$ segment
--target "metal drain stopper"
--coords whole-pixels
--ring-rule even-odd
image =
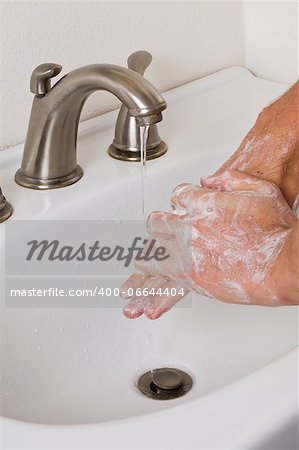
[[[177,389],[181,386],[183,382],[183,378],[181,374],[176,370],[172,369],[166,369],[158,369],[153,372],[152,381],[152,382],[156,388],[160,389],[169,390]]]
[[[146,396],[150,398],[162,400],[167,400],[177,398],[183,396],[191,389],[193,382],[191,377],[185,372],[179,369],[166,367],[152,370],[147,372],[140,377],[137,384],[138,389]]]

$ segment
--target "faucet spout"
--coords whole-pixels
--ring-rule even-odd
[[[23,186],[35,189],[46,189],[63,187],[78,181],[83,173],[81,168],[77,164],[76,149],[78,128],[81,112],[85,102],[89,95],[98,90],[106,90],[115,95],[126,107],[132,117],[136,117],[138,125],[151,124],[158,122],[162,119],[161,111],[166,108],[166,102],[152,84],[135,71],[114,65],[106,64],[91,65],[76,69],[62,78],[51,88],[49,79],[60,72],[61,66],[54,64],[43,64],[35,69],[32,75],[30,86],[35,95],[33,102],[21,168],[16,174],[15,181]]]

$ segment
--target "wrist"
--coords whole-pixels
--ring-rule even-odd
[[[299,141],[296,130],[296,118],[293,113],[287,115],[277,100],[277,102],[267,107],[260,113],[254,126],[249,132],[235,153],[217,171],[215,175],[220,175],[225,171],[233,168],[252,176],[276,184],[282,192],[288,204],[292,206],[299,189],[298,171],[299,173]]]

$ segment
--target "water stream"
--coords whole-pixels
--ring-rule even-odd
[[[146,226],[146,217],[149,212],[147,209],[147,195],[146,162],[146,152],[147,142],[149,130],[149,125],[140,127],[140,134],[141,168],[141,215],[143,223],[142,225],[143,233],[143,237],[146,238],[147,237]],[[155,361],[154,335],[149,331],[146,343],[146,351],[144,356],[145,360],[145,365],[154,365]]]
[[[141,161],[141,209],[142,217],[145,223],[146,217],[146,148],[148,136],[149,129],[149,125],[141,127],[140,128],[140,139]]]

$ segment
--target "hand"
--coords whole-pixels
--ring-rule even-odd
[[[144,274],[133,274],[122,288],[126,289],[129,287],[142,289],[147,286],[162,286],[164,291],[169,286],[179,287],[183,284],[186,293],[191,290],[228,302],[273,306],[289,303],[289,299],[284,297],[284,288],[279,281],[281,269],[291,264],[290,252],[294,253],[290,241],[293,231],[298,229],[298,221],[277,187],[272,183],[232,170],[219,176],[202,179],[202,187],[185,184],[177,187],[172,194],[172,204],[175,209],[185,210],[183,215],[160,212],[151,213],[147,225],[150,236],[155,239],[159,245],[165,246],[170,256],[165,265],[152,262],[139,262],[138,267]],[[183,295],[175,297],[167,296],[132,297],[123,311],[127,317],[135,318],[144,313],[150,318],[156,318],[168,310],[181,299]]]
[[[253,126],[241,143],[239,147],[234,153],[217,171],[215,175],[219,175],[228,170],[235,169],[243,172],[249,175],[275,183],[280,189],[288,204],[292,207],[293,204],[299,191],[299,143],[298,110],[299,82],[297,82],[290,90],[273,103],[262,110]]]

